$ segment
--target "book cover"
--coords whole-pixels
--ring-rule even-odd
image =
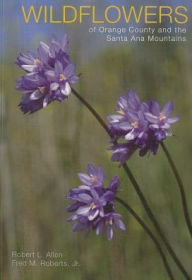
[[[104,280],[166,280],[192,280],[192,191],[191,187],[192,115],[192,58],[191,54],[192,38],[192,3],[188,0],[118,0],[1,0],[1,42],[0,46],[1,60],[1,137],[0,141],[1,177],[1,275],[3,280]]]

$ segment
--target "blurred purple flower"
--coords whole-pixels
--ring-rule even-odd
[[[180,117],[176,116],[170,119],[169,117],[173,111],[173,104],[172,102],[168,102],[163,108],[161,112],[160,109],[160,107],[158,103],[155,101],[150,101],[149,104],[149,111],[145,113],[145,117],[149,123],[149,127],[153,130],[155,131],[156,135],[158,141],[164,140],[167,136],[171,136],[172,134],[170,130],[172,124],[178,121]]]
[[[16,64],[21,68],[27,72],[32,73],[36,73],[41,72],[48,63],[49,61],[50,53],[49,46],[46,44],[42,42],[41,41],[37,50],[37,53],[29,52],[26,54],[20,54],[16,61]]]
[[[61,40],[58,40],[54,35],[52,38],[50,45],[50,51],[51,57],[56,59],[60,55],[64,54],[68,54],[69,48],[69,39],[67,35],[65,34]]]
[[[146,103],[141,103],[138,98],[137,94],[131,91],[132,92],[127,92],[127,94],[120,97],[118,102],[117,109],[117,113],[108,117],[110,134],[111,134],[114,142],[114,140],[122,139],[125,141],[122,143],[116,143],[109,149],[113,150],[112,161],[118,161],[122,164],[126,162],[138,148],[140,156],[144,156],[149,150],[152,154],[156,154],[158,149],[159,143],[166,139],[167,136],[172,136],[171,125],[179,120],[178,116],[171,118],[170,117],[173,110],[173,106],[172,102],[168,102],[161,111],[158,103],[154,101],[150,101]]]
[[[80,173],[78,174],[79,178],[82,182],[83,183],[88,186],[97,187],[102,187],[104,183],[104,175],[103,168],[100,166],[97,167],[99,168],[96,168],[92,165],[94,164],[88,164],[87,169],[87,174],[85,173]]]
[[[82,230],[88,233],[92,228],[98,235],[104,231],[106,233],[108,240],[111,240],[113,236],[113,227],[115,226],[121,230],[125,230],[125,227],[123,223],[120,218],[121,216],[115,212],[114,202],[115,200],[115,195],[120,184],[119,178],[116,176],[112,178],[110,182],[108,188],[104,187],[104,175],[102,167],[95,168],[92,164],[89,164],[87,169],[89,174],[79,173],[79,177],[81,181],[85,184],[71,190],[68,195],[67,198],[73,201],[71,205],[67,207],[67,211],[75,213],[67,221],[75,221],[76,223],[73,228],[73,231],[78,231]],[[93,177],[96,180],[92,180]]]
[[[56,60],[54,70],[47,70],[45,73],[45,75],[47,79],[50,83],[50,90],[57,93],[59,97],[59,95],[64,96],[62,95],[67,96],[71,93],[71,90],[70,83],[74,83],[78,81],[78,77],[74,74],[74,65],[68,63],[64,68],[62,62]]]
[[[113,212],[106,214],[105,216],[98,219],[96,219],[95,224],[96,229],[96,234],[99,235],[104,232],[105,232],[108,240],[111,240],[113,237],[114,230],[114,226],[123,231],[126,230],[125,226],[121,219],[121,215]]]
[[[20,101],[19,105],[21,109],[24,113],[32,113],[45,107],[51,102],[56,100],[61,102],[67,98],[71,92],[71,84],[78,82],[78,78],[75,74],[75,67],[71,62],[68,53],[68,37],[64,35],[64,39],[60,42],[54,38],[51,41],[50,46],[42,42],[41,41],[36,53],[21,54],[17,59],[16,64],[21,68],[26,71],[26,75],[21,78],[17,80],[17,89],[23,92],[23,96]]]
[[[120,162],[120,166],[121,165],[127,161],[132,155],[135,151],[137,147],[136,146],[134,141],[130,141],[129,143],[119,143],[115,144],[111,147],[109,149],[113,151],[112,157],[112,161],[115,161]]]

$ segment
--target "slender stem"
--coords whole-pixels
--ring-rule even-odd
[[[177,256],[166,237],[162,230],[149,205],[145,197],[133,175],[127,164],[124,164],[123,167],[130,180],[142,203],[147,213],[153,224],[160,236],[162,240],[166,246],[170,254],[173,258],[175,262],[182,272],[186,279],[190,280],[191,279],[184,267]]]
[[[92,106],[79,94],[76,90],[72,88],[72,91],[75,96],[83,103],[94,116],[97,120],[107,133],[110,137],[111,137],[108,127],[104,121]]]
[[[128,211],[137,221],[143,228],[147,233],[150,237],[151,239],[154,243],[161,257],[167,272],[170,278],[174,280],[175,279],[173,275],[170,267],[168,263],[165,255],[158,241],[155,236],[145,223],[137,214],[125,201],[118,197],[116,197],[116,201],[117,201],[127,209]]]
[[[191,236],[192,238],[192,226],[188,209],[186,197],[185,192],[184,185],[176,167],[173,160],[164,143],[161,143],[161,146],[166,156],[172,170],[175,176],[176,180],[177,181],[181,196],[182,203],[183,209],[184,214],[187,226]]]
[[[181,262],[172,248],[164,234],[151,209],[147,202],[143,193],[140,187],[131,171],[127,165],[128,164],[124,164],[123,167],[126,172],[126,173],[142,203],[148,215],[156,229],[165,245],[166,245],[167,249],[177,265],[187,280],[191,280],[191,279]],[[107,126],[105,122],[99,115],[85,99],[76,91],[72,88],[72,91],[75,96],[83,103],[94,116],[110,137],[111,137],[110,133]]]

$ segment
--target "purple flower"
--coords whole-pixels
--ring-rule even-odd
[[[69,39],[67,35],[65,34],[61,40],[59,41],[54,35],[53,37],[50,44],[50,51],[51,57],[56,59],[57,58],[61,55],[62,57],[62,54],[68,54],[69,46]]]
[[[32,113],[46,106],[48,101],[48,96],[47,91],[49,91],[49,85],[47,81],[43,76],[36,74],[30,74],[32,75],[28,75],[24,76],[18,80],[17,84],[17,88],[18,90],[22,90],[24,94],[23,95],[19,104],[21,110],[25,113],[29,112]]]
[[[179,119],[179,117],[178,116],[171,118],[169,118],[169,117],[173,111],[173,104],[172,102],[168,102],[163,108],[161,112],[160,109],[160,107],[158,103],[154,101],[150,101],[152,102],[149,102],[149,111],[145,113],[145,116],[147,120],[149,123],[149,127],[153,130],[155,131],[157,140],[162,141],[160,140],[164,140],[167,136],[171,136],[172,134],[170,130],[172,124],[178,121]]]
[[[106,233],[108,240],[111,240],[113,236],[113,227],[115,226],[121,230],[125,230],[125,227],[123,223],[120,218],[121,216],[115,212],[115,207],[114,203],[115,199],[115,195],[120,184],[119,178],[116,176],[113,177],[110,182],[108,188],[104,187],[104,175],[102,167],[95,168],[92,164],[89,164],[87,170],[89,174],[79,173],[79,177],[81,181],[85,184],[71,190],[68,195],[67,198],[73,201],[71,205],[67,207],[68,212],[73,212],[73,215],[67,220],[76,222],[73,228],[73,231],[78,231],[82,230],[88,232],[92,229],[96,231],[96,234],[99,234],[104,231]],[[93,177],[96,180],[92,180]]]
[[[26,54],[20,54],[16,61],[16,64],[21,68],[27,72],[32,73],[37,73],[42,71],[43,69],[48,63],[50,55],[50,49],[48,45],[42,42],[41,41],[37,50],[37,53],[30,52]]]
[[[50,83],[50,90],[56,93],[57,95],[62,97],[63,96],[67,97],[71,92],[71,90],[70,83],[74,83],[78,81],[78,77],[74,74],[74,65],[72,64],[67,63],[63,63],[59,61],[55,61],[55,66],[53,70],[47,70],[45,73],[45,75],[47,79]]]
[[[76,210],[76,215],[84,216],[88,218],[89,221],[95,220],[94,219],[98,216],[104,217],[104,207],[107,203],[107,193],[105,193],[102,195],[99,194],[94,188],[90,188],[89,192],[87,193],[81,193],[77,195],[73,196],[73,198],[71,199],[75,200],[83,204]]]
[[[140,102],[138,97],[135,92],[131,91],[128,92],[128,93],[120,97],[117,104],[117,110],[116,114],[108,116],[109,126],[109,128],[113,136],[116,138],[123,136],[124,136],[134,128],[138,127],[138,120],[137,116],[135,112],[139,111],[142,105]],[[130,117],[130,119],[128,119],[128,114]]]
[[[75,67],[71,62],[68,53],[68,37],[64,35],[64,39],[60,42],[53,38],[49,46],[42,42],[41,41],[38,48],[37,53],[20,54],[16,62],[19,67],[26,71],[26,75],[21,78],[17,81],[17,89],[24,93],[19,104],[21,110],[25,113],[32,113],[45,107],[52,102],[56,100],[60,102],[64,101],[68,97],[71,92],[71,84],[78,82],[78,78],[75,74]]]
[[[137,138],[139,139],[144,137],[143,136],[146,130],[147,125],[147,121],[145,120],[144,115],[142,111],[137,112],[139,113],[135,112],[134,113],[128,112],[127,115],[127,119],[130,126],[130,127],[127,131],[129,132],[125,135],[125,139],[129,141],[134,140]]]
[[[114,226],[123,231],[126,229],[124,224],[121,219],[121,215],[116,213],[112,213],[114,212],[106,214],[104,217],[97,219],[96,218],[95,224],[96,230],[96,234],[99,235],[104,232],[105,232],[108,240],[111,240],[113,237],[114,230]]]
[[[117,109],[117,114],[108,116],[110,134],[112,135],[112,139],[115,144],[109,149],[113,150],[112,161],[118,161],[122,164],[130,158],[134,151],[139,150],[140,156],[144,156],[149,150],[152,154],[156,154],[158,149],[159,143],[166,139],[167,137],[172,135],[171,129],[171,125],[179,120],[178,116],[171,118],[170,116],[173,110],[173,106],[172,102],[168,102],[161,111],[158,103],[154,101],[150,101],[146,103],[141,103],[136,93],[132,92],[128,92],[127,94],[119,98]],[[123,143],[116,143],[118,139],[122,139]]]
[[[87,174],[85,173],[80,173],[78,174],[79,178],[82,182],[83,183],[88,186],[97,187],[102,187],[104,183],[104,175],[103,168],[100,166],[97,168],[94,167],[93,164],[88,164],[87,169]]]
[[[115,194],[117,191],[120,185],[120,181],[118,177],[116,176],[114,176],[111,180],[109,184],[108,189],[109,190]]]
[[[141,103],[137,95],[134,91],[128,91],[125,95],[121,96],[118,101],[117,106],[118,113],[120,113],[122,115],[126,115],[130,110],[134,112],[139,110],[141,106]]]
[[[126,162],[130,158],[137,148],[134,141],[130,141],[129,143],[119,143],[115,144],[109,149],[113,151],[112,157],[112,161],[115,161],[120,162],[120,166],[121,165]]]

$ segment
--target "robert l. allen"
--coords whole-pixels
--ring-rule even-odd
[[[21,251],[23,252],[12,251],[12,258],[37,258],[35,257],[39,258],[41,257],[40,254],[40,252],[33,252],[35,251],[29,252],[25,252]]]

